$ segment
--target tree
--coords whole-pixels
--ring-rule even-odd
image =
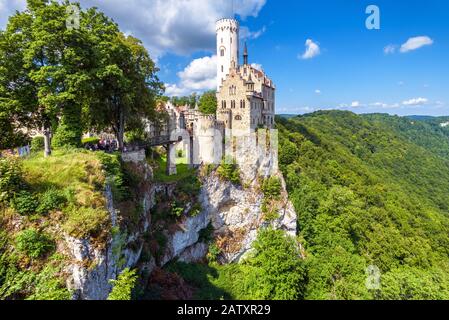
[[[215,114],[217,109],[217,103],[216,92],[214,91],[207,91],[200,97],[199,102],[199,109],[202,113],[207,114]]]
[[[113,286],[112,290],[108,297],[108,300],[131,300],[132,296],[132,290],[134,289],[137,279],[137,275],[135,270],[131,270],[127,268],[119,275],[117,280],[110,280]]]
[[[294,300],[302,297],[305,289],[305,270],[298,246],[294,238],[290,237],[282,230],[265,229],[260,231],[256,240],[253,245],[255,252],[254,257],[248,259],[247,263],[250,267],[247,271],[248,278],[246,282],[253,285],[252,291],[252,297],[256,299],[281,300]]]
[[[58,146],[80,146],[82,131],[93,127],[100,131],[111,129],[117,136],[120,148],[123,148],[123,139],[126,126],[134,127],[141,122],[141,118],[151,118],[154,114],[154,98],[162,92],[162,85],[155,75],[157,69],[140,41],[132,37],[125,37],[113,21],[94,8],[84,11],[80,9],[79,28],[67,28],[66,21],[71,13],[66,9],[73,4],[67,0],[62,3],[52,0],[28,0],[26,10],[9,18],[7,29],[0,33],[0,106],[0,123],[6,123],[7,140],[4,144],[18,144],[13,138],[22,127],[42,130],[45,137],[45,155],[51,154],[50,137],[54,134],[53,145]],[[8,125],[7,119],[14,119]]]
[[[134,128],[138,125],[142,125],[142,119],[152,119],[156,117],[155,110],[155,100],[162,92],[163,86],[155,74],[158,70],[140,40],[119,33],[108,39],[110,45],[98,47],[98,54],[109,59],[103,59],[98,69],[96,83],[96,97],[90,105],[91,111],[89,112],[93,124],[100,127],[110,127],[116,135],[120,151],[124,145],[124,133],[126,128]]]

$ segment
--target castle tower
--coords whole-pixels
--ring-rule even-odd
[[[239,64],[239,22],[234,19],[221,19],[216,22],[217,48],[217,91],[219,91],[222,82],[226,77],[231,67],[237,68]]]

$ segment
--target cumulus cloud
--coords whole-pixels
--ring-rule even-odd
[[[419,37],[415,37],[409,38],[401,47],[399,52],[404,53],[418,49],[424,46],[432,45],[434,42],[430,37],[426,36],[417,36]]]
[[[215,23],[219,18],[232,16],[232,6],[230,1],[212,0],[130,0],[126,1],[120,0],[78,0],[84,8],[95,6],[112,18],[119,24],[122,30],[142,40],[153,57],[159,57],[168,52],[185,55],[202,50],[215,51]],[[243,20],[250,16],[256,17],[265,4],[267,0],[236,0],[234,4],[234,12]],[[17,9],[22,10],[25,6],[26,0],[0,0],[0,27],[4,27],[8,15],[12,14]],[[252,36],[258,36],[257,31]]]
[[[306,48],[305,52],[302,55],[298,56],[302,59],[310,59],[315,57],[319,55],[320,53],[320,49],[319,44],[310,39],[307,39],[305,44]]]
[[[212,89],[216,87],[217,63],[217,58],[215,54],[214,56],[199,58],[194,60],[183,70],[177,73],[180,80],[178,84],[166,84],[166,94],[169,96],[179,96],[188,95],[194,92],[200,92]]]
[[[351,103],[351,107],[354,108],[360,107],[361,105],[359,101],[354,101]]]
[[[420,97],[418,98],[413,98],[402,102],[403,105],[406,106],[418,106],[426,104],[429,101],[427,100],[429,99]]]
[[[321,95],[321,90],[317,89],[316,88],[315,93],[319,95],[320,93]]]

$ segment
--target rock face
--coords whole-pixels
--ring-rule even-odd
[[[103,248],[99,248],[95,246],[87,239],[76,239],[67,235],[65,237],[65,245],[69,254],[72,258],[72,262],[68,267],[69,278],[67,280],[67,287],[72,290],[74,299],[91,300],[105,300],[108,296],[112,288],[109,279],[116,279],[117,275],[127,267],[133,267],[137,264],[142,252],[143,242],[138,239],[150,228],[150,209],[154,204],[154,196],[155,190],[151,187],[144,195],[142,199],[142,206],[143,208],[138,229],[130,234],[125,234],[118,231],[117,225],[117,214],[114,204],[111,188],[107,187],[105,191],[105,195],[108,210],[110,214],[112,229],[117,231],[112,233],[110,238]],[[144,178],[150,178],[151,172],[146,172]]]
[[[290,201],[288,201],[287,194],[284,189],[280,200],[279,217],[273,221],[269,222],[264,221],[264,215],[261,209],[264,195],[259,191],[256,181],[248,188],[238,187],[229,182],[222,182],[217,175],[213,174],[205,179],[201,195],[201,203],[205,212],[207,212],[210,219],[215,230],[215,234],[221,244],[223,254],[222,261],[226,263],[239,261],[243,257],[250,251],[254,240],[256,239],[258,230],[271,225],[276,228],[281,229],[292,235],[296,235],[296,213]]]
[[[264,198],[256,177],[261,175],[260,170],[266,164],[256,167],[246,167],[243,177],[252,183],[243,187],[221,180],[215,172],[203,178],[203,183],[199,198],[202,210],[197,216],[185,217],[175,227],[174,231],[164,230],[167,240],[167,245],[157,265],[162,266],[175,259],[189,263],[203,260],[208,253],[208,245],[200,242],[200,232],[211,224],[214,230],[215,240],[222,252],[220,259],[224,263],[241,261],[250,252],[259,229],[271,226],[283,230],[292,235],[296,235],[296,214],[285,190],[285,183],[281,175],[277,174],[282,182],[281,198],[277,201],[278,218],[266,221],[262,208]],[[137,229],[119,233],[117,213],[115,208],[111,189],[107,188],[105,194],[114,232],[103,248],[97,248],[87,239],[76,239],[66,235],[65,242],[67,250],[72,259],[67,271],[71,275],[67,280],[68,286],[74,293],[73,299],[100,300],[106,299],[112,289],[109,279],[115,279],[122,269],[135,267],[139,261],[144,247],[143,235],[151,229],[151,211],[156,203],[156,194],[161,193],[173,196],[174,184],[150,184],[152,175],[144,169],[141,177],[147,184],[141,198],[143,210]],[[156,265],[154,257],[150,256],[149,261],[140,266],[145,270],[145,274],[149,274]],[[138,154],[127,159],[137,165],[140,159]]]

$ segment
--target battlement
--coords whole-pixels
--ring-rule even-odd
[[[235,32],[239,30],[239,23],[237,20],[233,19],[225,18],[226,19],[221,19],[216,22],[216,30],[217,32],[226,30],[230,30]]]

